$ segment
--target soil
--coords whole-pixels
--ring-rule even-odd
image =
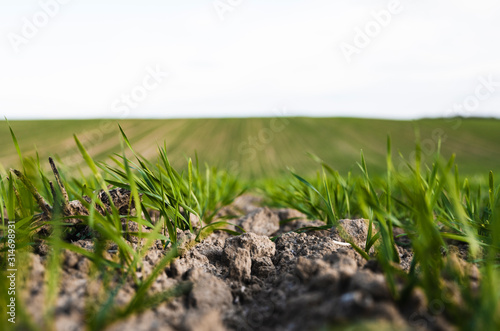
[[[405,303],[396,303],[392,297],[380,268],[375,261],[366,261],[341,239],[336,229],[300,233],[290,232],[305,226],[325,225],[321,222],[307,220],[299,212],[287,209],[278,210],[254,206],[255,198],[243,196],[221,214],[238,211],[246,215],[235,221],[248,232],[236,237],[221,231],[215,232],[194,246],[190,246],[161,273],[149,290],[149,294],[157,294],[181,284],[190,284],[189,290],[175,298],[110,325],[107,330],[315,330],[323,327],[338,328],[352,326],[357,330],[454,330],[443,314],[434,314],[428,311],[425,295],[417,289]],[[56,330],[81,330],[94,316],[91,303],[101,297],[100,286],[104,280],[93,275],[90,261],[83,256],[70,251],[64,251],[62,276],[55,314]],[[45,298],[44,277],[47,261],[43,250],[30,254],[30,266],[24,295],[28,312],[39,325],[43,323],[41,313]],[[359,246],[364,247],[368,227],[366,219],[341,220],[346,231]],[[136,275],[140,280],[148,276],[165,253],[158,244],[147,253]],[[131,278],[118,292],[116,299],[117,305],[126,306],[137,289]],[[400,246],[401,269],[408,270],[412,252]],[[88,250],[93,250],[93,240],[87,239],[72,243]],[[116,247],[110,246],[106,253],[110,259],[116,258]],[[178,236],[188,241],[194,237],[191,233],[179,231]],[[139,240],[129,237],[131,246],[137,247]],[[280,222],[291,218],[298,218],[281,226]],[[276,237],[274,242],[269,237]]]

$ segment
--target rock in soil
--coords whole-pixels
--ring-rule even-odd
[[[253,233],[259,235],[270,236],[279,230],[279,224],[280,220],[278,215],[268,208],[266,207],[257,209],[251,212],[238,221],[238,225],[242,227],[246,232]]]

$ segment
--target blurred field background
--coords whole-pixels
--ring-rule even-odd
[[[225,119],[115,120],[70,120],[14,121],[9,122],[17,137],[24,156],[36,157],[37,152],[42,160],[54,155],[68,169],[86,168],[73,139],[73,134],[77,135],[92,156],[97,160],[105,160],[113,153],[121,153],[118,122],[128,136],[135,150],[147,158],[157,157],[157,144],[163,145],[165,140],[170,159],[175,167],[184,167],[186,156],[194,157],[196,152],[201,163],[222,167],[238,173],[245,178],[267,178],[287,173],[287,167],[305,175],[313,175],[320,167],[307,153],[314,153],[343,175],[349,171],[358,172],[357,163],[360,159],[360,149],[364,152],[371,174],[381,174],[385,171],[386,137],[391,134],[394,153],[400,152],[406,159],[410,159],[415,148],[415,128],[419,129],[424,159],[430,164],[438,146],[438,140],[442,140],[442,153],[446,158],[456,153],[461,175],[485,174],[491,170],[497,173],[500,169],[500,120],[488,119],[426,119],[414,121],[404,121],[338,118],[279,118]],[[6,169],[19,166],[18,158],[6,120],[0,123],[0,164]],[[399,158],[395,153],[394,158],[396,166]]]

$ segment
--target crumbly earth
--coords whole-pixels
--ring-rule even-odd
[[[417,289],[405,304],[397,303],[393,300],[383,275],[376,262],[363,260],[351,247],[344,244],[336,229],[300,233],[291,232],[305,226],[324,225],[320,222],[308,221],[297,211],[285,209],[275,210],[249,205],[238,209],[246,214],[236,222],[248,232],[239,236],[232,236],[224,232],[213,233],[195,246],[183,250],[182,254],[161,272],[149,290],[149,294],[159,293],[184,283],[190,283],[189,290],[174,299],[156,305],[110,325],[107,330],[315,330],[323,328],[342,328],[349,325],[358,330],[454,330],[442,314],[434,314],[428,311],[425,295]],[[62,275],[55,314],[55,329],[60,330],[81,330],[88,321],[95,318],[91,304],[103,295],[100,289],[104,280],[92,274],[91,262],[81,255],[64,250]],[[36,323],[42,323],[41,311],[45,301],[44,273],[47,267],[46,257],[41,254],[30,254],[29,269],[24,295],[29,313]],[[357,245],[363,247],[368,231],[367,221],[362,219],[342,220],[342,225]],[[165,253],[158,244],[147,253],[136,275],[140,280],[148,276]],[[136,288],[131,278],[118,290],[115,303],[124,307],[134,295]],[[400,246],[401,269],[408,269],[412,253]],[[93,250],[92,240],[80,240],[73,243],[87,250]],[[116,247],[110,246],[105,254],[110,258],[116,255]],[[194,236],[188,232],[179,232],[179,237],[189,240]],[[131,246],[138,247],[138,238],[129,238]],[[296,218],[280,226],[280,221]],[[239,199],[232,208],[238,208]],[[274,242],[269,237],[276,237]]]

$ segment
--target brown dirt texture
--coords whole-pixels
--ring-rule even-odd
[[[182,294],[110,325],[107,330],[282,330],[299,330],[342,329],[349,326],[353,330],[454,330],[443,313],[436,314],[428,310],[425,295],[417,289],[410,295],[410,299],[403,303],[394,301],[387,285],[386,280],[376,260],[366,262],[352,247],[346,245],[336,229],[296,233],[292,231],[307,226],[325,225],[321,222],[307,220],[296,210],[259,208],[246,198],[236,200],[230,208],[237,209],[245,215],[234,222],[246,230],[245,234],[233,236],[221,231],[217,231],[195,245],[182,251],[181,255],[160,273],[149,290],[152,296],[182,284],[189,284],[189,289]],[[92,301],[100,297],[99,286],[103,280],[92,275],[91,262],[81,255],[65,250],[63,256],[63,268],[55,315],[55,329],[60,330],[81,330],[99,311],[90,314]],[[48,261],[42,251],[30,254],[29,272],[24,294],[29,313],[37,323],[43,323],[40,306],[44,304],[45,287],[44,276]],[[369,223],[362,219],[341,220],[344,228],[356,244],[364,248]],[[160,245],[154,245],[146,255],[135,275],[139,279],[145,279],[166,252]],[[131,278],[117,293],[115,303],[120,306],[128,303],[137,289]],[[408,270],[412,255],[408,249],[400,246],[401,270]],[[72,242],[83,249],[92,250],[94,245],[91,239]],[[188,241],[194,237],[191,233],[178,231],[178,236]],[[117,250],[111,245],[105,254],[112,260]],[[138,238],[129,238],[129,244],[135,247],[140,244]],[[291,218],[298,218],[293,221],[279,223]]]

